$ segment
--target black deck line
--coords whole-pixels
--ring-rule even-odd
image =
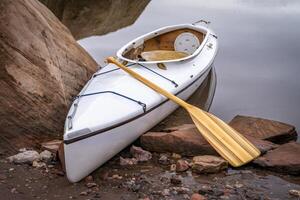
[[[150,109],[145,112],[134,117],[124,121],[108,127],[92,132],[85,135],[84,135],[74,138],[68,140],[64,140],[65,145],[66,144],[70,144],[87,138],[90,137],[97,135],[115,128],[123,125],[136,119],[141,117],[145,115],[169,101],[171,100],[167,99]],[[208,70],[212,69],[211,64],[203,73],[188,85],[187,86],[176,93],[175,96],[179,95],[181,93],[187,89],[203,76]]]

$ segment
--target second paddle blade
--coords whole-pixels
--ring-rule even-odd
[[[191,106],[188,110],[194,122],[198,129],[201,133],[206,139],[224,159],[226,159],[232,166],[237,167],[245,164],[251,161],[256,158],[260,155],[260,151],[244,137],[239,133],[231,127],[221,120],[215,116],[209,113],[203,111],[197,108],[198,107]]]

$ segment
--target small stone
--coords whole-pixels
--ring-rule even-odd
[[[45,162],[49,162],[53,157],[51,152],[47,150],[44,150],[44,151],[40,153],[40,159],[44,161]]]
[[[139,161],[135,158],[124,158],[120,156],[120,164],[121,166],[125,166],[136,165],[138,162]]]
[[[18,193],[17,189],[16,188],[12,188],[11,191],[11,193]]]
[[[289,190],[289,194],[296,197],[300,197],[300,190],[296,190],[292,189],[294,190]]]
[[[158,162],[163,165],[167,165],[170,164],[170,161],[168,157],[166,156],[168,155],[162,154],[161,154],[159,159]]]
[[[183,172],[189,169],[189,163],[185,160],[178,160],[176,163],[176,171],[179,172]]]
[[[195,193],[191,196],[190,200],[206,200],[206,198],[204,196],[197,193]]]
[[[190,189],[185,187],[174,187],[171,189],[177,193],[175,194],[186,194],[190,192]]]
[[[85,177],[85,181],[86,183],[93,182],[93,178],[90,174],[89,176]]]
[[[41,168],[46,167],[46,164],[42,162],[40,162],[36,160],[35,159],[32,163],[32,166],[36,168]]]
[[[170,179],[170,182],[175,185],[178,185],[182,183],[182,177],[175,174],[173,174]]]
[[[170,167],[170,171],[176,171],[176,164],[172,164]]]
[[[134,158],[135,158],[139,161],[147,161],[151,159],[152,158],[152,154],[148,151],[144,150],[140,147],[137,147],[133,145],[132,146],[130,149],[130,152]]]
[[[98,187],[98,185],[96,183],[92,182],[88,182],[87,184],[86,182],[86,187],[89,188]]]
[[[170,190],[168,189],[164,189],[161,194],[164,196],[169,196],[170,194]]]
[[[22,148],[18,150],[20,151],[18,152],[24,152],[28,150],[26,148]]]
[[[206,156],[197,156],[193,158],[192,168],[194,172],[199,173],[216,173],[221,171],[227,168],[228,166],[228,162],[224,160],[224,159],[220,157],[214,156],[204,155]]]
[[[122,179],[123,177],[117,174],[113,174],[115,175],[112,175],[112,179]]]
[[[80,193],[80,196],[87,196],[88,194],[88,192],[86,191],[84,191]]]
[[[176,153],[172,153],[172,158],[175,159],[181,159],[181,155]]]
[[[8,159],[9,161],[14,163],[17,164],[33,164],[31,163],[35,160],[38,160],[40,157],[39,153],[37,151],[29,150],[28,151],[22,152],[12,156],[8,157]]]
[[[237,182],[234,186],[236,187],[234,188],[241,188],[245,185],[238,183]]]
[[[14,168],[9,168],[9,170],[7,171],[11,172],[15,170]]]

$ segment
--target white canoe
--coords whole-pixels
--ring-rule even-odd
[[[139,137],[173,112],[179,106],[172,102],[136,80],[112,64],[108,65],[96,72],[75,99],[68,114],[65,125],[64,141],[65,163],[67,178],[72,182],[77,182],[103,164]],[[191,24],[184,24],[165,27],[146,34],[128,43],[117,52],[117,56],[120,61],[127,62],[128,67],[172,93],[185,100],[191,96],[207,76],[214,60],[218,47],[216,35],[209,28]]]

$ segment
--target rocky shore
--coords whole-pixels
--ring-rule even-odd
[[[59,159],[61,141],[56,140],[41,144],[39,149],[22,148],[18,154],[7,157],[2,151],[1,155],[0,178],[0,195],[8,198],[23,199],[126,199],[189,199],[193,200],[206,199],[300,199],[300,162],[299,158],[300,152],[300,144],[296,142],[297,136],[295,127],[284,123],[263,119],[244,116],[237,116],[229,123],[243,134],[250,140],[262,151],[262,155],[254,161],[240,168],[233,168],[213,150],[196,130],[193,124],[185,124],[175,127],[167,128],[159,132],[149,132],[143,135],[132,145],[124,150],[79,183],[72,184],[67,181]]]

